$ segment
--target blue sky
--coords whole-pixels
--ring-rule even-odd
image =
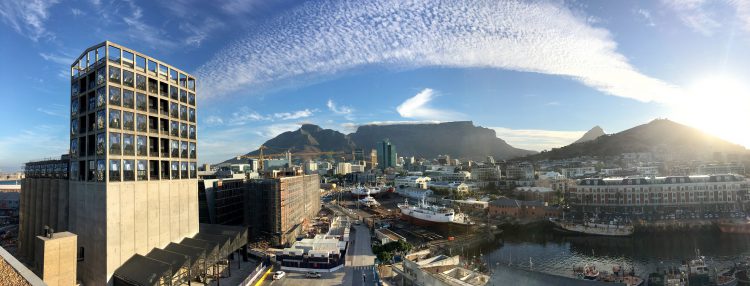
[[[377,1],[209,1],[187,0],[159,1],[51,1],[31,0],[0,2],[0,95],[2,99],[0,134],[0,170],[15,170],[27,161],[60,155],[68,150],[68,67],[85,48],[108,39],[164,61],[198,76],[199,161],[217,162],[253,149],[266,140],[282,132],[295,129],[302,123],[312,123],[350,133],[363,124],[472,120],[478,125],[497,129],[499,137],[520,148],[540,150],[567,145],[596,124],[612,134],[661,116],[683,122],[750,148],[747,124],[750,120],[747,80],[750,74],[750,2],[730,0],[589,1]]]

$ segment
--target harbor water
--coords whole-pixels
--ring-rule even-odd
[[[750,235],[724,234],[717,231],[645,233],[637,233],[630,237],[608,237],[573,235],[556,232],[548,225],[531,228],[507,231],[503,234],[502,241],[489,242],[470,250],[455,250],[470,258],[475,257],[483,261],[492,268],[496,268],[492,275],[502,275],[501,265],[519,267],[567,277],[573,277],[573,268],[577,266],[594,265],[600,270],[611,271],[614,265],[621,265],[628,273],[632,269],[638,276],[645,278],[658,268],[663,269],[670,266],[679,266],[683,260],[695,257],[697,252],[706,257],[708,264],[720,270],[728,267],[750,255]]]

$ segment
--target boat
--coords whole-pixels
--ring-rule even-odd
[[[595,266],[591,265],[585,265],[587,266],[574,268],[574,276],[580,279],[589,280],[598,280],[600,273],[596,268]]]
[[[376,196],[387,192],[388,189],[383,188],[379,187],[373,187],[359,186],[352,189],[351,192],[352,195],[358,198],[362,198],[370,196]]]
[[[590,235],[611,236],[631,236],[634,232],[634,227],[630,224],[620,224],[616,221],[613,221],[608,224],[590,222],[584,221],[584,223],[578,223],[560,220],[554,218],[550,218],[549,221],[554,224],[556,228],[563,231]]]
[[[657,268],[657,271],[649,274],[647,284],[649,286],[686,286],[688,282],[687,275],[676,267],[672,267],[667,270],[663,271]]]
[[[587,266],[574,268],[574,276],[579,279],[611,283],[619,283],[620,285],[633,286],[640,286],[644,284],[644,280],[641,278],[635,275],[633,271],[629,273],[625,273],[619,265],[615,265],[612,270],[612,273],[597,270],[595,266],[591,265],[585,265]]]
[[[750,234],[750,217],[746,217],[744,220],[736,221],[731,221],[718,223],[718,226],[721,232],[725,233],[746,234]]]
[[[706,262],[705,257],[701,256],[699,250],[696,250],[696,257],[692,259],[685,261],[680,268],[681,271],[687,273],[688,279],[688,285],[701,285],[724,286],[736,286],[739,279],[734,276],[735,270],[731,269],[727,271],[723,271],[720,275],[714,268],[712,274],[712,269]]]
[[[444,224],[472,225],[474,224],[465,214],[458,212],[451,208],[425,203],[425,199],[423,196],[418,204],[410,204],[407,198],[405,202],[397,205],[401,212],[401,218],[404,220],[417,225],[426,226]]]
[[[380,203],[372,197],[371,196],[367,196],[357,201],[359,202],[359,203],[367,207],[374,208],[372,207],[376,207],[380,205]]]

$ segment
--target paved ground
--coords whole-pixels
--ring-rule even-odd
[[[242,261],[238,270],[237,259],[231,261],[231,270],[224,269],[223,274],[224,276],[228,276],[230,277],[221,278],[219,282],[215,281],[210,281],[207,283],[202,283],[193,281],[189,284],[192,286],[207,285],[238,285],[248,277],[256,267],[257,263],[253,261],[247,261],[249,262]],[[227,275],[231,272],[231,276]]]

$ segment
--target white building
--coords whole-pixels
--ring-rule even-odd
[[[565,168],[561,169],[561,174],[567,178],[581,178],[587,176],[595,175],[596,171],[595,167],[591,166],[593,167],[583,167],[569,168]]]
[[[526,162],[520,162],[522,163],[511,164],[506,167],[506,177],[510,179],[525,181],[533,181],[535,172],[534,171],[534,167],[532,163]]]
[[[431,180],[431,177],[415,176],[407,176],[403,177],[397,177],[394,179],[394,183],[397,188],[412,187],[412,188],[427,189],[428,185]]]
[[[317,173],[318,169],[318,164],[310,159],[303,164],[305,174],[308,174],[306,175]]]
[[[351,167],[351,171],[352,173],[357,172],[364,172],[365,170],[365,165],[363,164],[352,164]]]
[[[352,173],[352,165],[351,163],[343,162],[339,162],[337,165],[335,173],[341,175],[345,175],[351,173]]]
[[[659,174],[659,168],[654,166],[651,166],[647,167],[636,167],[637,173],[642,176],[658,176]]]

